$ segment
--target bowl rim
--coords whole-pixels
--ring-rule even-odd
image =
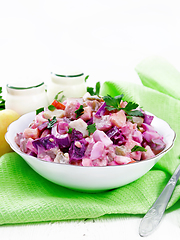
[[[17,145],[16,144],[16,149],[13,145],[11,141],[11,140],[8,139],[8,134],[10,130],[10,128],[20,120],[23,116],[34,113],[35,115],[35,111],[31,112],[29,112],[19,117],[19,119],[18,119],[13,122],[8,126],[7,131],[5,135],[5,139],[12,149],[21,156],[27,156],[36,161],[40,161],[46,164],[55,164],[59,166],[70,167],[92,169],[104,169],[115,167],[124,167],[131,166],[135,164],[144,164],[148,161],[153,161],[161,155],[163,156],[165,154],[173,147],[176,139],[176,132],[171,128],[170,124],[166,122],[166,121],[147,111],[144,111],[149,114],[150,114],[158,119],[159,119],[167,124],[172,132],[174,136],[173,135],[173,139],[170,145],[167,149],[165,149],[153,157],[148,159],[144,160],[137,161],[129,164],[116,165],[108,166],[92,166],[94,167],[88,166],[84,166],[68,164],[46,161],[42,159],[29,155],[21,151]]]

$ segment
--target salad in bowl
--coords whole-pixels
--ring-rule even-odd
[[[6,140],[10,144],[11,148],[24,158],[27,163],[38,173],[49,180],[60,185],[70,188],[83,191],[98,191],[107,190],[119,187],[129,183],[137,179],[146,173],[165,153],[172,148],[175,137],[175,133],[166,122],[143,110],[135,102],[127,102],[123,100],[123,94],[113,97],[109,95],[102,97],[95,95],[91,95],[87,92],[82,98],[69,98],[62,102],[55,99],[50,106],[38,110],[24,115],[10,125],[6,135]]]
[[[164,149],[166,145],[163,139],[163,137],[150,125],[154,117],[139,109],[137,104],[130,102],[122,101],[123,95],[120,95],[114,98],[107,96],[103,98],[96,96],[92,96],[88,93],[81,98],[75,99],[68,99],[62,103],[56,100],[46,109],[40,109],[43,111],[38,111],[33,122],[22,132],[16,134],[15,141],[21,151],[25,153],[36,157],[45,161],[83,166],[107,166],[127,164],[148,159],[153,157]]]

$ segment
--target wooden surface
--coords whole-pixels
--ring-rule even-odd
[[[40,240],[38,239],[49,240],[69,239],[78,240],[99,240],[103,239],[106,240],[112,239],[117,240],[121,239],[126,240],[134,239],[133,240],[143,239],[139,235],[138,231],[140,222],[141,220],[141,216],[115,215],[105,216],[97,219],[80,220],[74,221],[63,221],[51,223],[46,223],[32,224],[9,226],[1,226],[0,231],[1,239],[6,240]],[[154,240],[158,240],[166,237],[166,239],[174,239],[180,235],[180,209],[164,215],[162,221],[154,233],[153,233],[146,239]]]

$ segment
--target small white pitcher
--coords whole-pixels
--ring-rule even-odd
[[[86,92],[86,87],[84,73],[79,73],[61,74],[52,72],[51,75],[51,80],[47,88],[47,93],[49,104],[51,104],[55,97],[58,92],[59,94],[60,90],[64,96],[63,100],[64,100],[71,97],[74,98],[82,97]]]
[[[45,90],[45,85],[43,81],[42,83],[38,84],[39,85],[25,87],[21,87],[21,85],[12,84],[7,84],[6,87],[7,92],[5,106],[7,109],[11,109],[22,115],[29,112],[34,111],[39,108],[48,106],[48,103],[47,94]]]

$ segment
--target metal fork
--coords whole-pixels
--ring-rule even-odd
[[[139,229],[139,232],[140,236],[144,237],[147,236],[153,232],[156,228],[160,222],[161,220],[168,203],[171,196],[178,180],[180,176],[180,164],[176,169],[174,173],[170,179],[162,192],[150,209],[148,211],[141,221]]]

